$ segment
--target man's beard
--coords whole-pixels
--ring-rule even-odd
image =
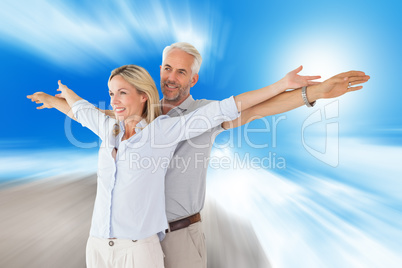
[[[161,81],[161,86],[163,97],[166,100],[172,102],[177,102],[187,96],[187,92],[189,92],[190,84],[191,86],[191,81],[184,87],[181,86],[174,83],[170,83],[164,82]],[[177,91],[173,96],[169,96],[166,94],[165,87],[167,87],[168,84],[172,85],[177,86]]]

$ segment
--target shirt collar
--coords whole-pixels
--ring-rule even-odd
[[[180,110],[181,112],[185,112],[195,101],[192,96],[193,95],[189,95],[182,103],[170,110],[167,114],[168,115],[169,115],[175,112],[179,112],[176,110]],[[162,103],[162,100],[159,102]],[[162,109],[162,106],[161,107]]]

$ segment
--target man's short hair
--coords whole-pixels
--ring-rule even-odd
[[[176,42],[178,43],[174,43],[169,46],[165,47],[164,51],[163,49],[162,65],[168,53],[172,50],[176,48],[181,50],[193,56],[194,60],[191,66],[192,74],[192,75],[197,74],[198,74],[202,61],[202,59],[201,55],[197,49],[192,45],[188,43],[184,42]]]

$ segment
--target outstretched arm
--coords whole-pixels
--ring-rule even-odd
[[[67,115],[71,118],[75,120],[77,119],[75,119],[70,107],[67,102],[64,98],[61,98],[50,95],[43,92],[37,92],[35,93],[26,97],[37,104],[42,104],[42,106],[38,106],[37,109],[51,108],[55,108],[61,112]]]
[[[238,119],[228,122],[223,122],[222,127],[226,129],[233,128],[243,125],[257,119],[267,116],[281,113],[289,111],[301,106],[305,104],[302,98],[301,88],[295,90],[282,93],[274,97],[249,108],[243,111],[241,115]],[[307,87],[307,98],[310,103],[320,99],[333,98],[341,96],[348,92],[359,90],[363,88],[363,86],[352,87],[355,85],[365,83],[371,78],[363,72],[357,71],[350,71],[339,74],[319,84],[315,84]],[[348,86],[350,82],[351,87]]]
[[[38,109],[51,108],[55,108],[68,116],[73,119],[76,120],[71,109],[71,105],[76,101],[80,99],[72,90],[68,89],[65,85],[61,84],[60,80],[58,81],[59,87],[58,91],[61,91],[61,93],[56,95],[57,96],[52,96],[43,92],[37,92],[31,95],[28,95],[27,98],[34,102],[43,105],[36,108]]]
[[[262,88],[257,90],[246,92],[242,94],[235,96],[235,101],[237,105],[239,112],[247,110],[247,109],[267,100],[271,98],[284,92],[285,90],[290,89],[300,88],[300,87],[313,85],[320,84],[311,80],[320,79],[320,76],[301,76],[297,74],[303,69],[302,65],[296,69],[290,72],[283,78],[277,82],[271,85]]]
[[[30,95],[27,96],[27,98],[34,102],[38,104],[42,104],[42,106],[38,106],[37,109],[39,109],[50,108],[48,109],[54,108],[65,114],[71,118],[75,120],[76,120],[67,101],[58,94],[55,96],[50,95],[43,92],[35,92],[34,94]],[[114,118],[115,114],[112,110],[103,110],[96,108],[100,111],[113,118]]]
[[[98,110],[95,106],[85,101],[80,97],[72,90],[67,87],[67,86],[62,84],[60,80],[58,81],[59,87],[57,90],[61,92],[60,94],[56,95],[57,96],[65,99],[67,103],[71,108],[72,112],[82,126],[86,127],[92,131],[102,139],[107,135],[108,131],[108,127],[111,119],[103,113]],[[114,119],[112,123],[115,123]]]

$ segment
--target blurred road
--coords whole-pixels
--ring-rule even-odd
[[[54,178],[32,182],[0,189],[0,213],[1,217],[0,226],[0,268],[45,268],[49,267],[74,268],[85,267],[85,247],[89,232],[92,213],[96,190],[96,175],[84,178]],[[244,221],[229,215],[213,201],[209,200],[203,210],[204,226],[207,241],[208,253],[208,268],[237,268],[250,267],[254,268],[271,267],[251,226]]]
[[[38,268],[68,267],[75,268],[85,267],[85,253],[86,241],[88,237],[96,189],[96,175],[82,179],[67,180],[63,178],[42,180],[0,190],[0,197],[1,225],[0,232],[0,268],[23,268],[27,267]]]

